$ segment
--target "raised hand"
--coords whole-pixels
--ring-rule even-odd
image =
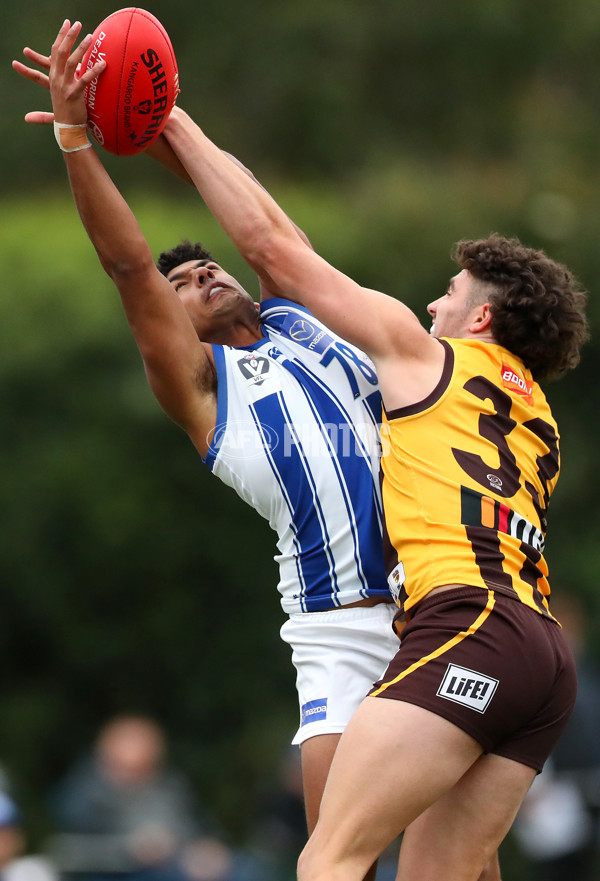
[[[92,38],[89,34],[82,40],[76,49],[75,44],[82,27],[80,21],[72,24],[66,19],[53,44],[50,57],[49,82],[55,121],[70,124],[85,124],[87,120],[87,111],[84,98],[85,89],[89,82],[105,69],[105,62],[101,61],[79,75],[78,69]]]
[[[23,54],[29,61],[44,69],[38,70],[28,66],[20,61],[13,59],[12,66],[15,71],[30,81],[50,91],[50,74],[52,62],[52,55],[44,55],[28,47],[24,47]],[[72,27],[67,19],[61,28],[53,47],[57,54],[59,48],[68,37],[69,43],[67,54],[71,50],[81,29],[81,24],[76,22]],[[54,113],[47,111],[31,111],[26,114],[25,121],[29,123],[40,124],[52,124],[54,120]],[[80,62],[89,44],[89,35],[82,42],[76,51],[79,60],[75,60],[75,52],[72,58],[74,62],[74,76],[79,79]],[[85,85],[102,71],[104,64],[100,67],[96,64],[91,75],[81,80]]]
[[[13,60],[12,66],[15,71],[32,82],[36,83],[49,90],[50,86],[49,81],[49,76],[45,73],[39,70],[32,68],[17,60]],[[36,52],[28,47],[24,47],[23,53],[28,60],[40,66],[49,72],[50,69],[50,57]],[[28,123],[43,124],[51,124],[54,120],[54,113],[45,111],[33,111],[26,114],[25,119]]]
[[[34,70],[34,67],[29,67],[21,61],[14,60],[13,63],[13,68],[24,77],[34,83],[38,83],[46,89],[50,89],[50,82],[48,75],[39,70]],[[50,55],[42,55],[27,46],[23,50],[23,55],[35,64],[38,64],[47,70],[50,70]]]
[[[29,67],[17,60],[13,60],[12,65],[15,70],[21,75],[35,83],[37,83],[49,90],[49,79],[48,75],[38,70]],[[40,66],[49,71],[50,67],[50,57],[41,54],[25,46],[23,53],[30,61]]]

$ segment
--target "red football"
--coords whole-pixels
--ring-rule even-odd
[[[132,155],[146,149],[163,129],[179,91],[177,64],[169,36],[155,16],[143,9],[131,7],[112,12],[94,31],[92,42],[82,61],[81,70],[86,70],[101,58],[107,62],[104,72],[89,83],[85,93],[89,128],[96,141],[108,152],[119,155]]]

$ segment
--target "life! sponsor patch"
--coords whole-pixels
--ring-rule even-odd
[[[437,692],[438,696],[462,705],[481,713],[485,712],[491,701],[499,683],[497,679],[455,664],[449,664]]]

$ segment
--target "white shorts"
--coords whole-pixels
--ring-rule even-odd
[[[399,648],[399,641],[392,628],[392,623],[397,607],[392,603],[380,603],[370,607],[341,608],[320,612],[292,614],[281,628],[281,638],[292,647],[292,660],[297,672],[297,687],[300,710],[300,726],[292,742],[297,745],[316,735],[343,732],[351,716],[376,681],[380,678]]]

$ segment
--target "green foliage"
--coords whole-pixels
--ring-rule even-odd
[[[77,752],[86,745],[102,719],[121,709],[136,708],[157,714],[172,731],[189,768],[220,809],[231,811],[233,828],[241,795],[237,781],[243,776],[251,783],[294,727],[296,713],[291,666],[277,633],[283,617],[277,600],[273,542],[266,523],[214,480],[183,433],[161,413],[149,391],[114,290],[97,263],[68,197],[53,200],[45,197],[43,237],[34,218],[40,206],[6,201],[2,224],[4,292],[0,305],[3,418],[1,502],[4,515],[0,557],[3,611],[0,647],[4,673],[0,754],[33,806]],[[263,753],[254,743],[257,720],[253,708],[260,701],[260,724],[269,730]]]

